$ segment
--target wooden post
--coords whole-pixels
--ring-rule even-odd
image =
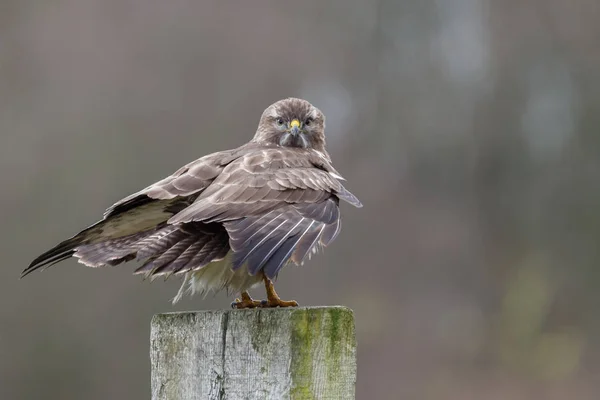
[[[226,400],[258,399],[279,400],[285,399],[300,400],[355,400],[356,362],[356,344],[353,312],[348,307],[331,307],[237,310],[205,311],[159,314],[154,316],[151,325],[151,382],[152,400]]]

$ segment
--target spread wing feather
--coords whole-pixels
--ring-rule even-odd
[[[336,238],[339,233],[341,229],[341,218],[338,218],[335,222],[328,225],[326,225],[320,238],[321,243],[323,246],[327,246]]]
[[[46,261],[50,263],[61,261],[71,256],[77,257],[83,264],[93,267],[119,264],[136,258],[145,263],[134,273],[157,276],[190,271],[202,268],[211,262],[223,259],[230,249],[227,232],[221,225],[198,223],[192,223],[179,226],[165,225],[157,228],[123,237],[92,244],[83,244],[67,253],[61,253]]]
[[[151,257],[147,262],[135,271],[137,273],[141,273],[146,272],[150,274],[154,274],[160,268],[168,265],[174,261],[186,251],[198,238],[193,236],[188,236],[178,241],[155,258]]]
[[[190,163],[182,167],[171,175],[145,188],[122,199],[107,209],[104,214],[104,218],[106,218],[154,200],[163,200],[172,199],[176,197],[185,197],[193,195],[207,188],[211,183],[222,171],[224,167],[250,149],[247,145],[233,150],[218,152],[205,156]]]
[[[136,255],[136,259],[140,261],[165,252],[187,236],[184,232],[172,226],[168,226],[161,230],[140,241],[135,247],[139,248]]]
[[[214,261],[222,259],[227,254],[229,247],[226,232],[222,236],[209,239],[195,255],[180,269],[176,273],[182,273],[198,269],[206,265],[212,261],[211,256],[214,252],[218,254]]]
[[[180,271],[194,259],[194,258],[207,243],[212,238],[208,236],[203,236],[197,239],[174,260],[170,263],[161,267],[156,269],[153,273],[158,274],[162,273],[169,274],[176,273]],[[195,265],[200,265],[199,261],[192,264]]]
[[[255,274],[262,269],[270,279],[275,277],[281,268],[290,260],[297,264],[301,264],[308,253],[315,248],[319,238],[326,233],[321,245],[329,244],[339,229],[340,223],[340,216],[337,201],[333,196],[319,203],[297,204],[287,204],[274,211],[258,216],[252,216],[223,223],[229,234],[231,247],[234,253],[232,268],[237,269],[246,263],[250,274]]]
[[[103,266],[112,262],[113,264],[118,260],[126,258],[130,254],[135,244],[152,235],[153,231],[149,232],[143,232],[120,238],[104,241],[99,243],[79,246],[75,252],[74,256],[78,258],[86,265],[93,267]]]
[[[137,269],[135,273],[155,276],[186,272],[204,267],[210,262],[222,259],[229,250],[228,235],[222,226],[214,225],[210,226],[202,223],[193,223],[177,227],[175,231],[168,234],[157,240],[158,244],[145,243],[144,248],[152,247],[152,251],[146,251],[143,258],[147,258],[147,262]]]

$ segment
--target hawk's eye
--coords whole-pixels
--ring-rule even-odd
[[[281,126],[285,123],[284,122],[283,118],[280,117],[276,119],[276,121],[277,125]]]
[[[309,117],[309,118],[306,119],[304,123],[305,126],[310,126],[312,124],[313,120],[313,119]]]

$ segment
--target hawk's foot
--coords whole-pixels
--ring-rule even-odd
[[[265,308],[280,307],[298,307],[298,303],[294,300],[288,301],[284,301],[280,299],[274,288],[273,282],[265,276],[263,274],[267,296],[267,300],[262,302],[260,306]]]
[[[235,309],[255,308],[258,307],[262,306],[263,302],[258,300],[253,300],[247,292],[242,292],[241,295],[241,300],[236,298],[236,300],[235,301],[231,303],[231,307]]]

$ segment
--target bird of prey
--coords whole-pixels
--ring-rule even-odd
[[[341,176],[334,168],[325,147],[325,118],[322,112],[304,99],[288,98],[274,103],[263,112],[253,139],[240,147],[207,155],[184,166],[171,175],[121,200],[106,210],[101,220],[39,256],[23,271],[22,276],[74,256],[82,263],[90,267],[113,266],[135,259],[144,263],[134,272],[152,277],[178,275],[184,276],[183,284],[173,301],[177,301],[185,294],[216,292],[223,289],[242,294],[231,306],[235,308],[298,306],[296,301],[282,301],[275,291],[273,282],[283,266],[291,263],[299,265],[319,249],[330,244],[339,233],[341,226],[339,202],[343,200],[357,207],[362,207],[360,201],[343,186]],[[268,299],[261,301],[253,300],[247,291],[262,281],[265,285]]]

